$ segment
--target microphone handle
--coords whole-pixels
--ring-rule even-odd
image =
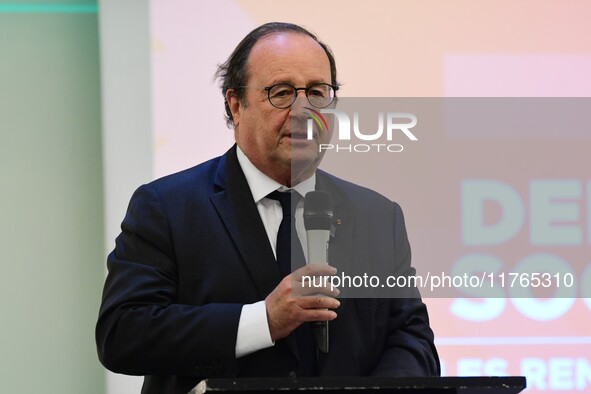
[[[325,354],[329,353],[329,321],[320,321],[318,322],[314,322],[314,328],[315,336],[317,347],[320,352]]]
[[[328,242],[330,238],[330,230],[307,230],[308,252],[308,262],[313,264],[316,263],[324,263],[328,264]],[[329,351],[329,321],[320,321],[313,323],[317,347],[320,352],[327,354]]]

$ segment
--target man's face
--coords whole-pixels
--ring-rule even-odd
[[[320,134],[316,128],[314,140],[307,140],[307,118],[304,107],[310,106],[303,91],[298,91],[298,99],[290,108],[282,109],[275,108],[268,100],[267,92],[263,89],[279,83],[289,84],[297,88],[308,87],[316,83],[331,83],[330,65],[327,55],[317,42],[308,36],[292,33],[276,33],[263,38],[254,45],[248,60],[248,78],[245,91],[245,100],[239,103],[230,90],[227,97],[234,118],[236,142],[253,164],[261,171],[282,184],[288,185],[295,184],[311,175],[321,160],[318,144],[330,142],[330,132],[324,129]]]

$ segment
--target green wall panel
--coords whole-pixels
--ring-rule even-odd
[[[0,330],[0,393],[105,393],[104,371],[97,360],[93,333],[104,275],[103,208],[98,33],[97,12],[7,12],[6,3],[0,3],[0,249],[1,253],[0,298],[1,313]],[[96,2],[74,1],[46,2],[39,4],[86,5],[96,6]],[[27,4],[13,1],[9,4]]]

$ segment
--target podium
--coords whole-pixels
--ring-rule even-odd
[[[252,378],[230,379],[208,379],[199,383],[189,394],[216,393],[229,393],[233,394],[246,393],[250,394],[259,393],[271,393],[278,394],[285,391],[294,391],[311,393],[318,392],[325,394],[374,392],[400,394],[449,394],[453,393],[470,394],[513,394],[521,392],[526,386],[526,378],[521,376],[514,377],[405,377],[397,378],[363,377],[291,378]]]

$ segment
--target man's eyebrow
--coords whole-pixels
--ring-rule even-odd
[[[272,79],[267,85],[267,86],[271,86],[279,84],[288,84],[293,85],[293,83],[288,79]]]
[[[325,79],[321,78],[317,79],[315,79],[310,81],[308,85],[309,86],[320,83],[324,83],[331,84],[331,80],[327,81]]]
[[[294,84],[292,80],[288,79],[273,79],[265,86],[271,86],[279,84],[286,84],[291,85],[295,87],[299,87]],[[308,82],[306,86],[306,87],[314,85],[314,84],[323,83],[331,84],[331,81],[327,82],[322,78],[316,78],[318,79],[313,79]]]

